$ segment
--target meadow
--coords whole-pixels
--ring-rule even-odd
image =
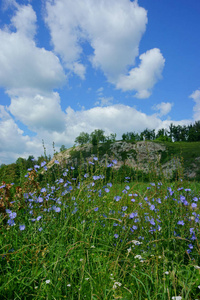
[[[200,246],[198,241],[200,236],[199,230],[200,224],[200,183],[185,181],[180,175],[178,180],[171,181],[153,176],[149,182],[140,182],[128,176],[124,176],[123,182],[119,182],[113,168],[116,163],[114,159],[103,166],[99,164],[97,157],[93,156],[86,169],[60,166],[57,160],[53,170],[54,180],[50,179],[45,161],[28,170],[20,187],[15,187],[15,184],[2,184],[0,191],[1,200],[5,205],[0,217],[0,228],[1,232],[0,241],[0,291],[1,299],[49,299],[92,300],[103,299],[163,300],[200,299]],[[38,180],[41,171],[45,173],[42,187]]]

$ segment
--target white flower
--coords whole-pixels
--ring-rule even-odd
[[[89,278],[85,278],[85,280],[89,280]]]
[[[167,275],[170,273],[167,271],[164,273]]]
[[[69,287],[72,285],[70,284],[66,285]]]
[[[198,287],[200,290],[200,285]]]
[[[135,258],[138,258],[139,260],[143,260],[142,259],[141,255],[136,255]]]
[[[194,268],[199,269],[200,269],[200,267],[198,266],[194,266]]]
[[[132,252],[131,251],[131,247],[127,249],[128,253]]]
[[[136,240],[132,240],[131,242],[135,245],[139,245],[143,243]]]
[[[45,281],[47,285],[48,284],[50,283],[50,280],[47,280]]]
[[[95,248],[94,244],[93,246],[92,244],[91,248]]]
[[[121,286],[122,284],[118,282],[115,282],[113,286],[113,289],[116,289],[118,287],[116,286]]]
[[[183,298],[180,296],[175,296],[171,298],[174,300],[181,300]]]
[[[80,259],[80,261],[83,261],[83,259]]]

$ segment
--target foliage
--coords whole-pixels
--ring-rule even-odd
[[[80,168],[68,167],[57,162],[52,169],[47,170],[44,160],[40,165],[34,166],[32,171],[27,171],[27,176],[20,189],[7,184],[0,187],[1,200],[8,204],[7,196],[10,204],[0,216],[1,233],[0,238],[0,258],[1,262],[0,293],[2,299],[118,299],[153,299],[157,300],[180,299],[194,300],[200,298],[200,270],[199,223],[200,219],[199,192],[200,184],[180,180],[171,182],[154,178],[154,174],[148,174],[147,183],[140,182],[139,177],[141,173],[123,165],[119,171],[115,170],[116,160],[108,161],[103,167],[99,163],[98,158],[94,156],[92,161],[87,164],[86,172]],[[50,172],[54,177],[52,183],[48,180]],[[38,180],[42,173],[43,181]]]

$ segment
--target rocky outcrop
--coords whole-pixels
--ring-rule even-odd
[[[153,170],[158,173],[162,172],[168,179],[172,176],[174,171],[181,168],[181,163],[179,158],[169,158],[167,162],[163,163],[162,158],[164,153],[165,155],[167,150],[165,145],[158,143],[147,141],[141,141],[133,143],[129,143],[124,141],[117,141],[110,144],[108,148],[104,152],[104,144],[99,144],[98,149],[101,154],[99,157],[99,162],[102,164],[108,161],[115,159],[117,160],[117,164],[113,165],[115,169],[119,169],[122,165],[126,165],[135,169],[140,170],[147,173]],[[49,169],[53,166],[56,160],[62,164],[63,163],[71,165],[77,165],[80,163],[80,159],[77,159],[81,152],[85,163],[92,160],[95,155],[90,153],[94,152],[93,151],[93,146],[90,144],[86,144],[86,145],[74,147],[66,150],[55,155],[48,165]]]

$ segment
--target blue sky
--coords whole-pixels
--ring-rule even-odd
[[[42,139],[47,149],[47,154],[53,154],[53,141],[57,150],[64,144],[67,148],[73,146],[75,138],[83,131],[90,133],[96,129],[103,129],[106,135],[116,133],[119,140],[124,132],[132,131],[140,132],[146,128],[153,129],[166,128],[171,124],[190,124],[200,119],[200,40],[199,36],[200,28],[200,2],[195,0],[181,0],[155,1],[143,0],[134,1],[126,0],[73,0],[45,0],[41,1],[33,0],[3,0],[0,9],[0,164],[15,162],[18,157],[38,156],[43,154]]]

